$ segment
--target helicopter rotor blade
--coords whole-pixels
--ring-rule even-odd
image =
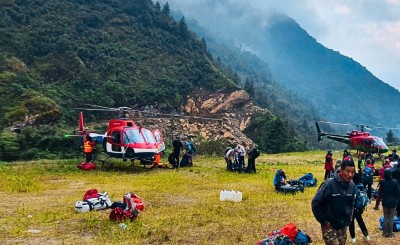
[[[317,121],[321,123],[332,124],[338,125],[349,126],[353,126],[351,124],[343,123],[332,122],[326,121]]]
[[[167,116],[174,117],[187,118],[200,119],[211,120],[218,121],[222,121],[222,119],[217,118],[203,117],[195,116],[191,116],[175,114],[159,113],[146,111],[134,110],[132,109],[129,111],[133,112],[137,112],[147,114],[153,114],[161,116]]]
[[[107,107],[95,105],[93,104],[89,104],[85,103],[84,105],[86,105],[99,108],[113,110],[115,111],[119,109],[117,108]]]
[[[112,108],[108,109],[92,108],[70,108],[73,109],[80,110],[95,111],[110,111],[115,112],[116,110],[114,109],[110,109]]]

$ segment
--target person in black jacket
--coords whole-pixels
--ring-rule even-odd
[[[173,168],[178,168],[179,164],[180,154],[180,152],[183,147],[183,145],[180,139],[180,137],[178,134],[172,144],[173,148],[173,155],[174,161]]]
[[[380,181],[380,185],[379,190],[381,191],[382,199],[383,213],[384,217],[383,222],[383,237],[393,237],[393,229],[394,217],[397,205],[398,198],[400,197],[400,189],[399,185],[396,180],[392,179],[392,171],[389,169],[384,169],[384,180]]]
[[[248,159],[248,163],[246,171],[248,173],[256,173],[256,168],[255,161],[258,156],[256,153],[257,150],[256,147],[252,144],[249,145],[249,150],[247,151]]]
[[[352,218],[355,202],[355,186],[352,180],[355,172],[355,166],[353,161],[346,159],[344,159],[341,164],[339,170],[334,173],[334,176],[322,184],[316,193],[311,203],[314,216],[321,225],[323,239],[326,244],[337,244],[342,245],[346,244],[347,234],[347,228],[349,225]]]
[[[398,183],[400,187],[400,167],[398,164],[396,168],[392,173],[392,178],[396,180]],[[399,217],[400,217],[400,198],[398,198],[397,206],[396,211],[396,216]]]

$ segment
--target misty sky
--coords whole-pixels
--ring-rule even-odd
[[[214,32],[228,32],[233,33],[239,30],[246,32],[245,28],[240,28],[241,23],[251,23],[263,26],[267,25],[268,16],[273,12],[282,12],[294,19],[312,36],[323,45],[355,60],[365,67],[377,77],[400,91],[400,0],[167,0],[171,9],[179,9],[185,17],[196,19],[202,25],[214,28]],[[167,2],[164,0],[159,3]]]

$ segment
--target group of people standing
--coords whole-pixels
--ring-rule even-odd
[[[349,152],[345,150],[340,165],[336,170],[333,164],[332,152],[328,151],[325,158],[325,181],[316,192],[311,204],[313,213],[316,219],[321,225],[322,234],[325,244],[346,244],[347,236],[347,226],[349,229],[352,243],[356,243],[354,222],[357,221],[366,241],[370,240],[367,228],[363,220],[362,216],[364,209],[356,207],[356,202],[357,194],[361,191],[367,190],[367,195],[370,201],[373,178],[366,178],[368,172],[372,169],[372,175],[375,171],[374,165],[375,161],[371,154],[360,154],[358,161],[358,173],[353,158]],[[378,209],[379,203],[382,199],[383,213],[383,237],[393,237],[393,226],[395,213],[397,208],[397,216],[400,216],[400,170],[398,162],[395,164],[395,149],[384,161],[379,172],[380,178],[377,203],[374,209]]]
[[[225,150],[224,155],[225,160],[227,165],[227,171],[236,171],[240,173],[256,173],[255,159],[259,156],[259,152],[257,148],[252,144],[249,144],[248,150],[244,147],[244,143],[237,144],[236,148],[229,147]],[[247,155],[248,159],[247,167],[245,167],[245,158]]]
[[[193,164],[193,157],[196,152],[196,148],[194,144],[193,139],[186,136],[182,137],[183,142],[182,142],[180,137],[178,134],[172,144],[173,148],[172,150],[173,156],[173,160],[172,162],[173,168],[177,168],[185,166],[192,166]],[[182,160],[180,160],[181,150],[185,150],[182,156]]]

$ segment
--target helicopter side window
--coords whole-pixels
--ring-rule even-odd
[[[372,141],[370,139],[366,139],[365,142],[366,145],[371,146],[372,145]]]
[[[145,138],[148,143],[154,143],[152,144],[156,143],[156,142],[153,135],[151,131],[147,129],[142,129],[142,132]]]

